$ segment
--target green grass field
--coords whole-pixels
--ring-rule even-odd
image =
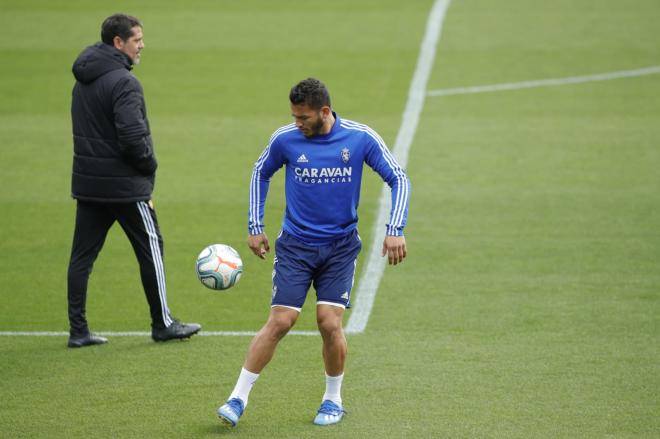
[[[214,416],[237,378],[250,337],[195,337],[187,342],[155,344],[147,337],[112,337],[106,346],[67,350],[65,337],[0,336],[0,438],[199,438],[229,436],[248,438],[658,438],[660,432],[660,74],[628,78],[486,93],[427,97],[406,167],[413,184],[407,239],[410,256],[402,266],[386,268],[365,333],[348,336],[349,354],[343,396],[348,415],[340,425],[323,429],[311,424],[324,389],[319,337],[288,336],[253,389],[248,409],[236,430],[225,430]],[[256,331],[268,314],[272,253],[266,262],[251,256],[245,244],[248,189],[251,168],[274,129],[289,122],[288,89],[300,79],[316,75],[328,85],[338,114],[371,125],[393,147],[433,1],[368,0],[315,3],[280,1],[115,2],[0,0],[0,331],[66,331],[66,273],[76,207],[69,194],[72,147],[69,111],[73,60],[85,46],[97,41],[101,20],[120,10],[143,19],[146,47],[135,73],[143,84],[160,167],[154,199],[164,239],[169,303],[176,317],[201,323],[206,331]],[[446,14],[428,90],[591,75],[660,65],[660,3],[656,0],[554,0],[545,2],[453,0]],[[112,229],[89,282],[88,317],[94,331],[148,331],[148,312],[132,250],[120,227]],[[194,258],[205,245],[226,242],[242,252],[246,270],[237,288],[216,294],[200,285],[194,274]],[[365,244],[359,270],[369,255],[381,181],[369,171],[363,185],[359,228]],[[266,216],[267,234],[276,237],[284,206],[282,172],[272,182]],[[314,303],[309,300],[295,330],[315,329]]]

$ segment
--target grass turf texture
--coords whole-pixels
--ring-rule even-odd
[[[411,255],[401,267],[386,270],[366,333],[349,337],[349,360],[343,395],[349,414],[337,427],[322,430],[310,424],[323,391],[319,337],[287,337],[251,394],[250,405],[237,429],[227,433],[214,418],[214,412],[234,385],[249,339],[244,337],[197,337],[186,343],[155,344],[146,338],[112,338],[107,346],[67,351],[64,338],[0,337],[2,437],[216,437],[226,433],[239,437],[595,437],[656,437],[660,431],[660,315],[659,154],[660,75],[578,85],[427,99],[408,164],[413,193],[407,238]],[[120,9],[144,19],[147,48],[135,72],[144,86],[160,167],[154,198],[164,237],[170,305],[177,317],[201,322],[206,330],[257,330],[267,314],[271,265],[249,255],[244,242],[250,168],[274,129],[290,121],[286,95],[291,84],[312,74],[327,82],[339,114],[369,124],[393,146],[431,1],[333,2],[306,10],[296,2],[116,3],[109,7],[86,2],[1,2],[0,20],[0,212],[0,330],[66,330],[65,279],[75,208],[68,195],[71,159],[70,111],[71,62],[85,45],[97,40],[101,20]],[[635,1],[634,6],[612,1],[494,2],[455,0],[448,10],[429,89],[591,74],[660,64],[657,24],[660,8],[654,0]],[[94,330],[148,330],[147,311],[129,243],[117,226],[111,232],[90,281],[88,316]],[[217,295],[201,286],[194,276],[194,258],[204,246],[214,242],[230,243],[244,255],[245,273],[237,288]],[[371,175],[364,182],[360,215],[366,260],[380,183]],[[284,204],[280,174],[272,184],[266,221],[268,234],[274,240]],[[314,307],[307,304],[296,329],[314,329]]]

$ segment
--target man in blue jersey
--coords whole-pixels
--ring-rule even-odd
[[[227,402],[218,409],[220,420],[235,427],[247,404],[249,392],[261,372],[271,359],[278,343],[295,324],[311,284],[315,288],[317,296],[317,321],[323,344],[322,350],[326,377],[326,390],[314,421],[318,425],[337,424],[344,416],[340,389],[343,377],[347,346],[342,327],[342,318],[349,301],[361,242],[357,230],[357,215],[364,162],[381,176],[391,189],[392,206],[382,250],[392,266],[402,262],[407,252],[403,231],[407,218],[410,184],[404,171],[397,163],[378,134],[367,126],[341,118],[332,110],[329,94],[323,83],[311,77],[300,82],[291,89],[289,96],[294,123],[280,128],[272,136],[268,145],[255,164],[251,179],[249,207],[248,244],[253,253],[263,260],[270,247],[263,225],[264,207],[271,177],[282,165],[286,167],[285,187],[286,209],[281,231],[275,246],[271,309],[267,322],[252,341],[236,385]]]

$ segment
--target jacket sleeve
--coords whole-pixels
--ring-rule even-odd
[[[271,178],[274,173],[284,165],[284,162],[281,145],[274,135],[271,140],[255,164],[253,170],[251,178],[249,198],[248,221],[248,233],[251,235],[256,235],[264,232],[264,225],[263,221],[265,204]]]
[[[382,139],[374,131],[370,130],[371,136],[367,142],[367,153],[365,157],[365,162],[375,171],[380,175],[383,180],[391,189],[391,206],[388,225],[386,223],[386,235],[395,236],[402,236],[404,228],[407,222],[410,190],[410,182],[407,175],[390,152]]]
[[[115,125],[120,152],[123,158],[140,172],[145,175],[151,175],[155,173],[157,166],[157,162],[155,158],[146,111],[142,89],[138,81],[133,76],[117,84],[113,93],[113,108]]]

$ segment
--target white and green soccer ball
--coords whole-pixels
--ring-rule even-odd
[[[243,265],[242,260],[238,252],[230,246],[223,244],[214,244],[208,246],[202,250],[197,259],[196,264],[196,269],[197,275],[202,284],[211,289],[218,290],[223,290],[233,287],[239,280],[243,270]]]

